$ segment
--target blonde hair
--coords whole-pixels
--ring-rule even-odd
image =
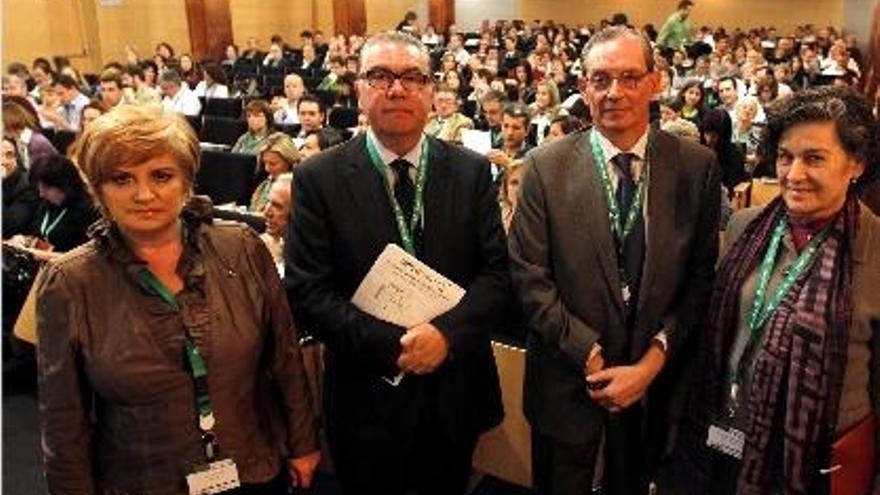
[[[98,117],[85,130],[76,146],[76,162],[84,173],[91,188],[96,193],[114,170],[126,165],[142,163],[158,157],[169,156],[177,163],[189,188],[193,185],[200,161],[200,151],[198,138],[187,121],[176,113],[164,110],[160,105],[125,105]]]
[[[263,145],[258,154],[260,164],[262,168],[263,156],[266,152],[273,152],[278,154],[289,166],[291,170],[301,159],[300,154],[292,138],[283,132],[275,132],[266,137]]]

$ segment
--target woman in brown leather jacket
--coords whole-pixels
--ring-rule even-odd
[[[171,494],[206,493],[212,484],[239,494],[286,493],[287,476],[300,485],[309,485],[320,456],[314,418],[296,334],[284,292],[269,253],[254,233],[238,224],[211,222],[208,203],[190,198],[199,157],[198,141],[183,119],[159,109],[127,106],[100,117],[84,132],[77,158],[105,217],[91,228],[92,241],[52,262],[38,283],[38,349],[42,446],[50,494]]]

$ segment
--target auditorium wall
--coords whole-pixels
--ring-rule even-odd
[[[427,0],[364,0],[368,33],[375,33],[395,28],[402,19],[407,11],[412,11],[416,13],[418,17],[418,22],[423,25],[427,23],[428,17]],[[495,0],[483,0],[489,2]]]
[[[720,25],[745,28],[761,25],[774,26],[784,31],[792,30],[796,25],[810,23],[819,26],[831,25],[840,28],[843,22],[843,0],[697,0],[692,16],[692,25]],[[519,0],[519,16],[524,19],[551,19],[569,24],[597,22],[618,12],[627,13],[632,24],[641,25],[652,22],[658,29],[677,5],[678,0]]]

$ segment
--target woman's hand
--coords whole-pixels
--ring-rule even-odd
[[[317,467],[321,458],[321,454],[319,450],[298,458],[288,459],[288,469],[292,486],[306,488],[310,487]]]

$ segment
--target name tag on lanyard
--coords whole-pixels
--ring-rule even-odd
[[[232,459],[224,459],[196,467],[191,473],[186,476],[186,479],[189,490],[189,495],[208,495],[222,493],[240,487],[241,485],[236,465]]]

